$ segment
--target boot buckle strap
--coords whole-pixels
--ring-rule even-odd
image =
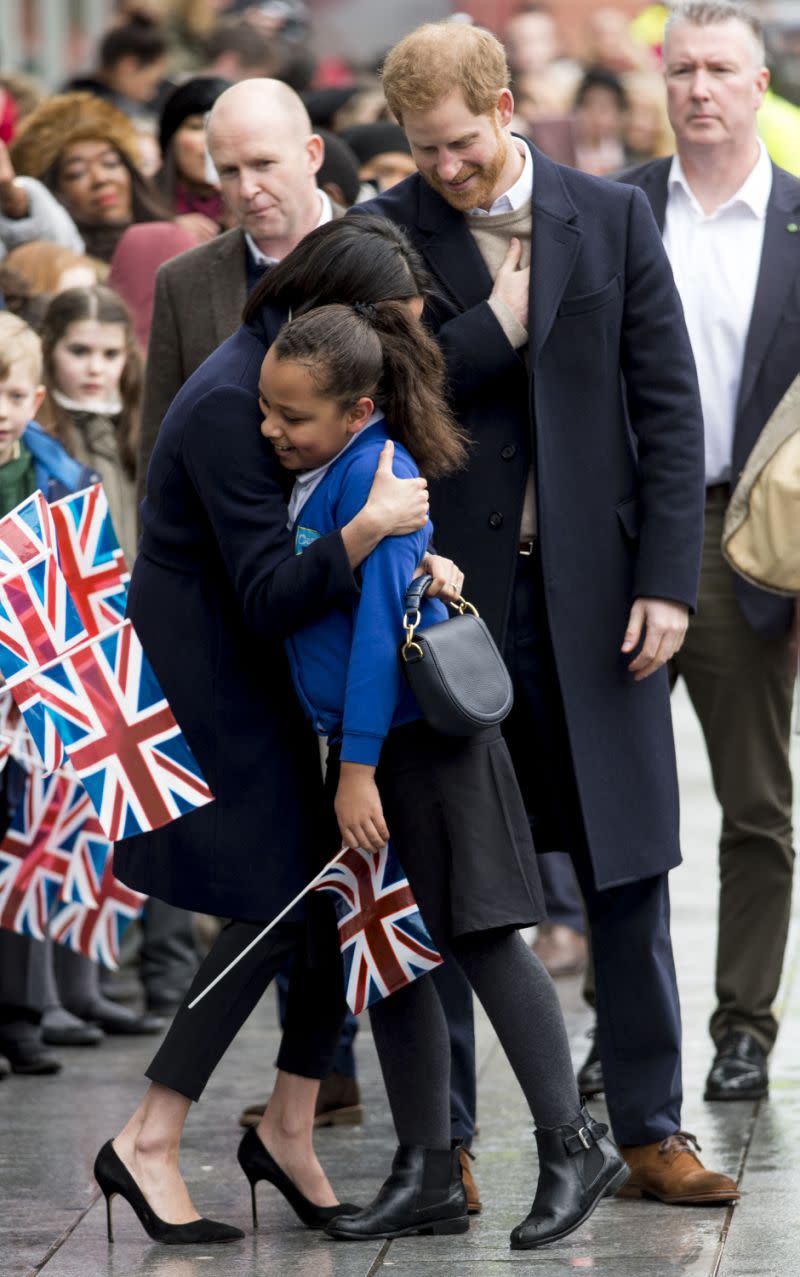
[[[570,1156],[576,1156],[582,1149],[588,1151],[606,1134],[608,1129],[606,1125],[592,1120],[589,1124],[582,1126],[576,1131],[564,1137],[564,1146]]]

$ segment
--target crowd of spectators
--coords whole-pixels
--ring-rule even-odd
[[[379,65],[352,65],[336,52],[317,57],[306,7],[301,3],[253,4],[246,0],[120,0],[114,20],[98,42],[92,64],[52,93],[17,67],[0,67],[0,303],[43,338],[48,393],[42,423],[80,463],[103,475],[120,533],[131,551],[136,539],[136,438],[157,271],[164,263],[196,245],[209,243],[236,224],[206,146],[205,119],[216,100],[232,83],[260,76],[280,80],[299,93],[325,149],[316,182],[342,210],[387,189],[416,170],[404,132],[392,117],[381,89]],[[522,2],[504,30],[516,107],[515,131],[528,136],[552,158],[600,176],[673,152],[660,65],[660,42],[666,10],[653,4],[633,21],[617,8],[597,8],[588,20],[581,57],[562,43],[557,8]],[[115,334],[118,367],[117,379],[80,403],[80,376],[70,391],[57,386],[52,353],[75,326]],[[763,138],[775,161],[800,176],[800,108],[770,95],[763,110]],[[73,1004],[111,1031],[138,1031],[132,1020],[118,1022],[96,991]],[[151,1009],[178,1004],[192,972],[183,952],[178,975],[166,978],[170,996],[147,998]],[[28,1051],[29,1072],[49,1071],[53,1058]],[[51,1017],[53,1043],[79,1040],[57,1027],[63,1020]],[[48,998],[57,1002],[57,982],[50,978]],[[146,1016],[139,1022],[140,1031],[154,1031]],[[0,1005],[0,1055],[4,1010]]]

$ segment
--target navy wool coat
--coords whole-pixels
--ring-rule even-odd
[[[329,534],[295,557],[287,526],[287,511],[273,450],[261,436],[257,389],[260,364],[280,322],[276,315],[259,326],[240,328],[188,379],[165,416],[151,460],[142,512],[143,534],[131,581],[128,610],[169,701],[215,796],[214,802],[156,831],[119,841],[115,849],[115,873],[130,886],[184,908],[255,921],[271,919],[338,848],[323,846],[317,823],[324,811],[317,744],[295,697],[282,642],[283,636],[338,604],[350,603],[357,587],[339,533]]]
[[[416,175],[362,207],[405,226],[435,277],[435,295],[426,315],[445,352],[452,400],[474,443],[466,470],[431,487],[437,551],[455,558],[466,573],[466,591],[500,640],[505,634],[514,577],[526,475],[533,459],[546,601],[584,822],[597,885],[603,888],[667,871],[680,861],[677,782],[666,669],[637,685],[619,651],[633,598],[653,596],[695,606],[701,553],[704,492],[702,418],[694,364],[677,291],[652,213],[641,191],[559,166],[532,147],[534,159],[530,309],[527,361],[510,345],[487,302],[493,284],[464,218]]]

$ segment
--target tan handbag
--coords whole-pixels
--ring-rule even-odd
[[[756,586],[781,595],[794,596],[800,594],[800,373],[791,385],[764,427],[750,455],[733,494],[725,517],[722,540],[722,553],[735,571]]]

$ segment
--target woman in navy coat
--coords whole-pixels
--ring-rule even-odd
[[[261,436],[257,382],[264,355],[285,317],[286,308],[249,308],[250,321],[222,345],[185,384],[163,421],[148,473],[140,549],[130,586],[129,613],[216,800],[163,828],[116,844],[115,873],[132,887],[184,908],[233,917],[208,955],[149,1070],[152,1086],[117,1139],[100,1150],[94,1171],[108,1201],[115,1192],[127,1198],[153,1238],[186,1243],[231,1240],[239,1231],[198,1218],[177,1167],[180,1136],[189,1107],[271,979],[291,955],[294,959],[278,1078],[254,1148],[245,1141],[238,1157],[252,1184],[266,1178],[282,1189],[308,1226],[319,1227],[342,1210],[314,1154],[311,1137],[318,1080],[330,1069],[344,1007],[335,920],[327,900],[315,898],[305,919],[295,910],[192,1011],[187,1005],[302,888],[336,849],[323,843],[318,817],[323,807],[318,748],[294,696],[281,640],[296,628],[353,598],[358,587],[353,570],[383,536],[419,527],[428,510],[423,480],[400,482],[391,475],[391,453],[383,457],[368,504],[345,529],[318,540],[301,556],[294,556],[281,477],[272,450]],[[378,218],[329,224],[308,235],[300,248],[272,270],[275,294],[297,309],[332,301],[410,300],[425,293],[429,276],[401,231]],[[453,565],[434,563],[440,585],[461,579]]]

